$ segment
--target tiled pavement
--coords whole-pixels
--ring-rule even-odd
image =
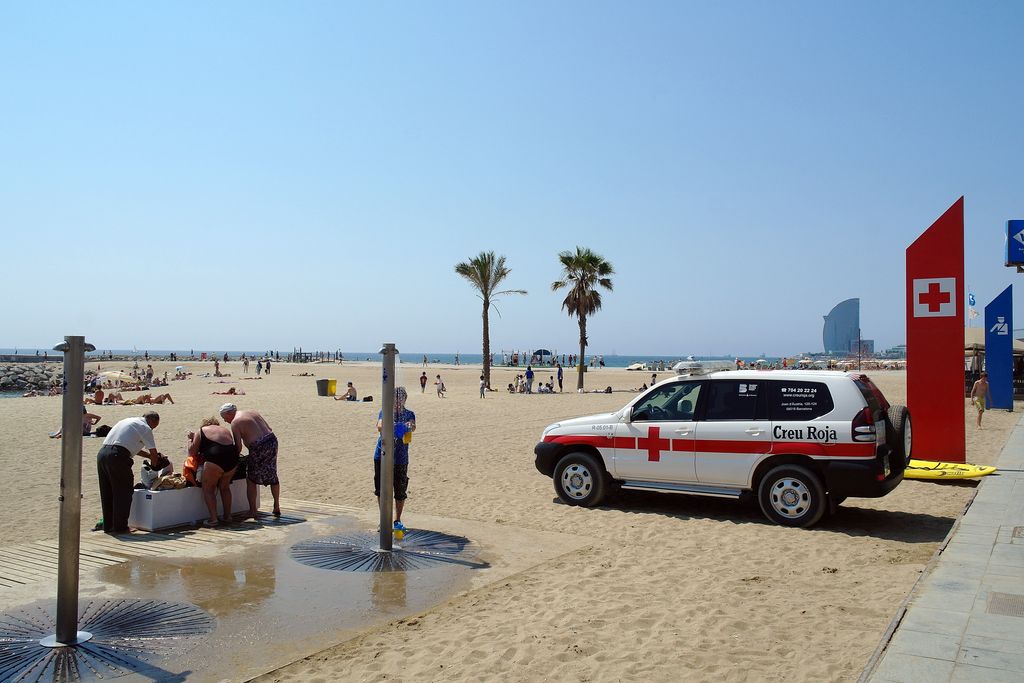
[[[1024,681],[1024,419],[1015,427],[998,459],[998,474],[982,479],[973,501],[952,532],[944,549],[915,589],[906,610],[881,657],[872,662],[862,679],[874,682],[969,681]]]

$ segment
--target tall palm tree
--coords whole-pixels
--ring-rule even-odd
[[[587,318],[599,310],[603,304],[598,286],[612,292],[613,286],[610,276],[614,274],[613,266],[602,257],[589,249],[577,246],[575,252],[563,251],[558,256],[563,269],[562,278],[552,283],[551,287],[553,291],[569,288],[561,307],[571,316],[577,316],[580,333],[580,349],[577,371],[578,376],[577,389],[582,390],[584,386],[584,361],[587,342]]]
[[[455,272],[471,283],[478,292],[477,296],[482,299],[483,345],[483,371],[486,387],[490,390],[490,379],[491,359],[489,335],[489,311],[495,297],[510,294],[527,294],[527,290],[511,289],[498,291],[498,288],[512,271],[506,266],[506,256],[497,256],[492,250],[455,265]]]

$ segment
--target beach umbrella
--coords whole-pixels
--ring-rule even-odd
[[[130,374],[120,371],[106,371],[99,373],[100,377],[114,381],[134,381]]]
[[[539,356],[548,356],[553,355],[550,350],[544,349],[541,349],[534,351],[533,354]]]

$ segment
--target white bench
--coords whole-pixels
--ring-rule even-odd
[[[128,522],[129,526],[149,531],[191,524],[210,518],[200,486],[190,488],[155,491],[140,489],[134,491],[130,515]],[[249,509],[245,479],[238,479],[231,483],[232,503],[231,513],[245,512]],[[218,517],[223,517],[223,503],[218,492],[217,497]],[[259,504],[259,491],[257,487],[257,507]]]

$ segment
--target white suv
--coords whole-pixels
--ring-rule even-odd
[[[566,420],[547,426],[535,449],[537,470],[553,479],[557,495],[569,505],[595,506],[617,488],[671,492],[738,498],[755,494],[765,516],[780,525],[810,527],[848,497],[883,497],[900,483],[911,449],[910,415],[904,406],[891,406],[867,376],[839,371],[776,371],[732,371],[676,377],[660,382],[616,412]]]

